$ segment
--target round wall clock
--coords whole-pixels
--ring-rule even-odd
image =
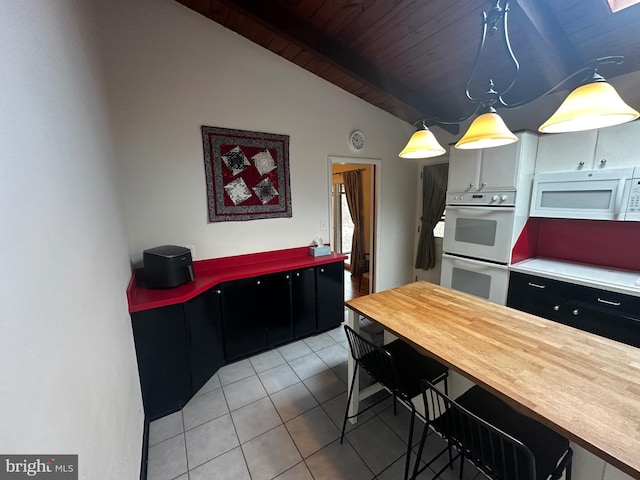
[[[361,150],[365,145],[365,138],[364,133],[358,130],[354,130],[350,135],[350,145],[353,149],[357,150]]]

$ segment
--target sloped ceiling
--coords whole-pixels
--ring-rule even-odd
[[[475,106],[466,99],[465,88],[480,41],[482,11],[489,11],[496,2],[479,0],[176,0],[184,5],[372,104],[410,123],[423,119],[457,119],[474,112]],[[520,71],[515,84],[505,98],[509,103],[525,101],[541,95],[587,62],[598,57],[620,55],[626,57],[622,65],[604,65],[599,72],[608,78],[640,70],[640,4],[612,14],[606,0],[513,0],[509,2],[508,25],[512,48],[520,64]],[[511,81],[513,67],[498,35],[487,39],[487,44],[471,83],[471,94],[480,95],[491,77],[500,90]],[[577,77],[564,85],[572,89],[581,78]]]

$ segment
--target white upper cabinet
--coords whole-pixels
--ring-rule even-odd
[[[583,170],[606,168],[615,168],[640,165],[640,121],[594,130],[573,133],[551,134],[540,134],[535,170],[536,173],[541,172]]]
[[[474,191],[478,189],[478,185],[480,174],[480,166],[482,155],[482,150],[464,150],[456,149],[452,146],[450,150],[448,182],[448,191],[462,192],[472,190]]]
[[[480,191],[511,191],[517,189],[519,168],[524,157],[532,165],[536,155],[537,135],[527,132],[520,132],[516,134],[520,141],[509,145],[479,150],[463,150],[451,148],[449,164],[448,191],[453,192]]]
[[[557,134],[541,134],[539,138],[535,172],[564,171],[586,169],[592,169],[595,147],[597,140],[597,129],[587,131]]]
[[[628,123],[611,127],[603,128],[598,131],[598,138],[595,151],[594,162],[593,168],[615,168],[640,165],[640,122],[635,121]]]
[[[522,136],[518,135],[520,141],[505,146],[487,149],[483,151],[483,156],[481,164],[479,181],[481,189],[494,190],[513,190],[517,188],[517,180],[518,164],[520,160],[520,154],[523,143]]]

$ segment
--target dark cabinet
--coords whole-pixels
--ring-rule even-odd
[[[337,327],[344,321],[344,262],[335,262],[322,265],[316,267],[317,323],[317,329],[320,331]]]
[[[284,272],[227,282],[222,286],[223,296],[223,317],[225,350],[227,361],[235,360],[263,350],[270,346],[274,346],[293,339],[293,334],[291,322],[289,272]]]
[[[222,365],[311,334],[338,326],[344,319],[343,292],[343,261],[312,267],[229,281],[211,289],[184,303],[131,313],[146,418],[152,420],[179,410],[210,378]]]
[[[339,326],[344,318],[344,262],[335,262],[314,267],[225,282],[222,287],[222,311],[226,362],[233,361],[304,336]]]
[[[636,313],[637,318],[633,318],[629,316],[624,316],[611,312],[595,309],[590,305],[579,301],[567,303],[574,323],[571,325],[577,328],[624,343],[640,348],[640,311]]]
[[[507,306],[527,312],[583,330],[640,348],[640,298],[608,291],[516,272],[511,272],[510,279]]]
[[[565,307],[564,305],[566,293],[562,289],[559,283],[549,280],[511,272],[507,300],[507,306],[548,319],[563,323],[562,319]]]
[[[190,366],[192,386],[192,392],[196,393],[225,362],[221,318],[221,292],[220,288],[214,288],[200,295],[184,304],[184,314],[187,337],[187,348]]]
[[[176,411],[182,408],[194,393],[198,391],[224,363],[224,358],[219,290],[212,289],[183,304],[169,306],[132,313],[132,322],[145,414],[149,421]]]
[[[132,313],[132,324],[145,413],[148,420],[152,420],[176,411],[182,408],[191,395],[192,389],[187,349],[187,341],[183,316],[183,305],[181,304]]]
[[[223,314],[224,344],[227,361],[232,361],[262,350],[266,347],[266,331],[261,313],[262,309],[260,292],[261,282],[259,278],[248,278],[227,282],[222,286],[223,298],[222,310]]]
[[[290,272],[283,272],[265,276],[263,277],[262,290],[262,304],[261,309],[267,332],[267,347],[273,347],[291,341],[293,337],[291,310]]]
[[[317,331],[316,318],[316,287],[315,268],[312,267],[291,272],[292,306],[292,314],[294,337],[298,338],[310,335]]]

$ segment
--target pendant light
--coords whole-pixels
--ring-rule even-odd
[[[625,103],[614,88],[598,73],[594,73],[589,82],[582,85],[573,90],[551,117],[539,127],[539,131],[545,133],[575,132],[620,124],[635,120],[640,117],[640,113]]]
[[[421,128],[414,133],[405,147],[399,154],[399,157],[409,159],[429,158],[439,156],[447,152],[439,143],[434,135],[424,123],[423,123]]]
[[[624,57],[612,56],[597,58],[568,76],[542,95],[515,103],[507,103],[502,97],[514,86],[519,70],[519,64],[510,44],[507,19],[509,10],[508,0],[491,0],[492,8],[482,16],[482,37],[465,88],[465,93],[468,100],[477,106],[474,112],[461,118],[449,119],[430,117],[428,121],[441,124],[452,124],[464,122],[477,113],[476,117],[465,134],[454,146],[459,149],[478,149],[495,147],[512,143],[517,141],[517,137],[511,132],[497,112],[496,108],[514,108],[523,106],[541,97],[556,91],[569,80],[579,75],[587,75],[588,80],[572,92],[553,115],[538,128],[541,133],[560,133],[602,128],[635,120],[640,117],[640,113],[625,103],[613,88],[597,71],[600,66],[606,64],[621,64]],[[489,78],[489,88],[477,98],[470,93],[470,86],[484,48],[487,34],[491,35],[499,31],[503,43],[514,72],[508,85],[504,89],[496,90],[493,81]],[[442,154],[444,150],[429,130],[423,125],[423,129],[416,132],[400,155],[404,158],[425,158]]]
[[[516,142],[517,138],[508,128],[502,119],[497,113],[494,106],[499,103],[504,104],[502,98],[514,85],[519,69],[519,64],[511,47],[508,32],[507,16],[509,11],[508,2],[502,7],[501,2],[497,0],[489,12],[483,12],[482,33],[481,39],[471,72],[467,81],[465,89],[465,94],[470,101],[479,104],[479,113],[461,139],[456,143],[455,148],[460,149],[473,149],[490,148],[510,144]],[[499,30],[502,34],[502,40],[513,68],[513,74],[509,83],[502,91],[496,90],[493,79],[489,78],[487,90],[479,97],[474,97],[470,92],[470,85],[476,70],[485,45],[487,34],[492,35]]]
[[[491,111],[480,114],[472,123],[462,138],[456,143],[455,148],[462,149],[473,149],[488,148],[506,145],[518,141],[518,139],[508,128],[500,116],[496,112],[492,107]]]

